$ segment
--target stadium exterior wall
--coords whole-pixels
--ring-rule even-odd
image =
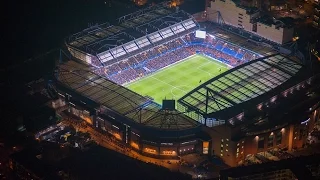
[[[202,130],[201,126],[188,129],[169,130],[150,127],[139,124],[125,117],[97,104],[86,98],[79,95],[71,90],[69,90],[61,85],[57,85],[59,98],[53,101],[52,103],[57,111],[64,109],[65,114],[85,122],[99,131],[107,135],[138,152],[144,155],[156,158],[169,159],[179,159],[179,156],[184,154],[195,153],[210,155],[212,142],[210,136]],[[209,147],[204,147],[206,143],[208,143]]]
[[[266,115],[256,114],[246,114],[245,116],[250,117],[250,119],[246,118],[235,121],[233,117],[232,120],[235,124],[231,124],[229,119],[226,124],[203,128],[212,137],[212,154],[221,158],[227,164],[233,167],[237,166],[244,162],[245,158],[249,155],[253,155],[262,152],[277,148],[291,150],[303,148],[307,145],[308,141],[307,137],[313,130],[315,122],[320,121],[320,114],[319,99],[315,97],[310,96],[306,98],[307,94],[311,92],[318,79],[318,75],[308,78],[281,92],[280,92],[279,96],[284,96],[289,98],[289,93],[296,95],[290,97],[300,102],[294,104],[294,106],[285,101],[277,101],[276,109],[280,109],[282,114],[271,115],[265,116],[269,114],[266,108]],[[258,104],[256,111],[262,112]],[[272,102],[272,97],[271,100],[261,104]],[[301,88],[304,83],[305,87]]]
[[[240,127],[232,127],[228,125],[224,125],[216,126],[212,128],[207,130],[212,138],[212,154],[221,158],[227,164],[232,167],[237,166],[244,162],[245,158],[249,155],[253,155],[262,152],[273,149],[286,149],[290,151],[296,149],[304,148],[307,143],[307,136],[313,128],[314,122],[319,121],[319,115],[320,107],[310,114],[308,123],[303,123],[305,119],[301,119],[302,123],[297,123],[280,125],[270,129],[265,129],[261,131],[248,135],[244,136],[239,135]]]
[[[83,61],[83,63],[91,65],[92,63],[92,59],[95,58],[94,56],[81,51],[70,46],[67,47],[69,51],[72,56],[73,57],[82,61]]]

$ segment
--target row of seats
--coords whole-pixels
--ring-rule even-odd
[[[169,65],[186,58],[196,53],[200,53],[219,60],[232,66],[236,66],[252,60],[256,58],[255,54],[245,49],[242,49],[234,45],[222,40],[213,38],[212,36],[208,36],[204,39],[196,38],[194,32],[185,36],[166,43],[149,50],[108,66],[94,70],[96,73],[102,76],[105,76],[109,79],[119,84],[123,84],[128,83],[138,78],[140,78],[146,75],[154,72]]]

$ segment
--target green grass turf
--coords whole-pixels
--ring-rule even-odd
[[[228,66],[222,63],[213,60],[205,56],[195,55],[177,63],[145,77],[141,79],[126,85],[126,87],[144,96],[148,95],[153,98],[155,102],[161,104],[163,99],[173,99],[177,100],[188,92],[210,79],[228,70],[229,68]]]

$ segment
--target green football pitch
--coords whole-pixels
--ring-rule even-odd
[[[174,99],[176,100],[180,98],[188,92],[210,79],[230,69],[227,65],[213,60],[207,57],[199,55],[195,55],[179,62],[175,64],[169,66],[154,73],[143,78],[126,85],[126,87],[144,96],[149,96],[153,98],[155,102],[161,104],[163,99]]]

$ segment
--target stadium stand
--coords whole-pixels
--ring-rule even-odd
[[[165,3],[161,3],[123,17],[119,18],[117,24],[113,25],[106,23],[90,27],[78,33],[72,35],[66,39],[66,44],[72,56],[82,61],[95,67],[102,67],[111,65],[153,47],[160,45],[177,37],[179,37],[194,31],[199,26],[191,15],[181,10],[174,10]]]
[[[237,66],[254,59],[259,56],[259,55],[220,39],[215,38],[211,35],[207,35],[206,39],[196,38],[194,33],[191,33],[184,36],[180,37],[161,45],[155,47],[131,57],[119,61],[104,67],[95,69],[96,73],[113,81],[119,84],[124,84],[129,83],[144,76],[155,72],[161,69],[186,58],[197,53],[205,55],[218,60],[231,66]]]

